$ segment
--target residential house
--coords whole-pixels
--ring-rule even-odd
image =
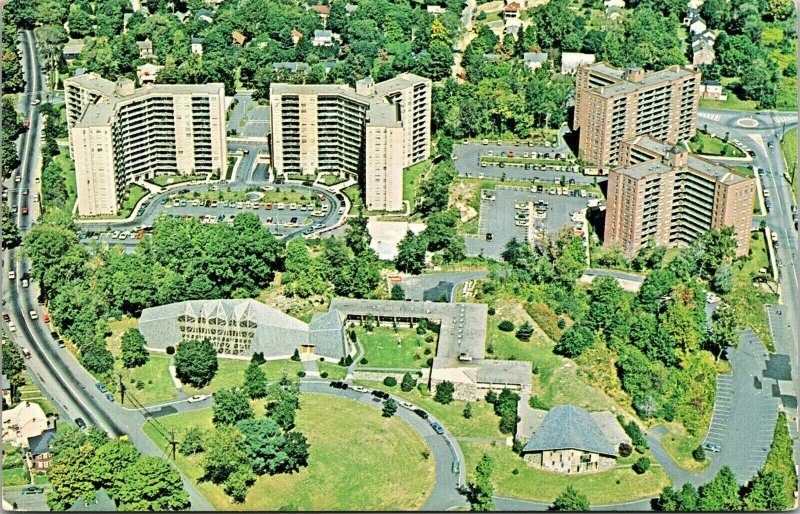
[[[443,14],[447,11],[444,7],[437,5],[428,5],[426,8],[427,12],[434,15],[439,15]]]
[[[570,52],[563,52],[561,58],[561,74],[575,74],[578,66],[591,64],[595,63],[595,55],[593,54]]]
[[[341,37],[329,30],[314,30],[314,37],[312,41],[312,45],[316,47],[328,47],[333,45],[334,40],[339,41],[341,40]]]
[[[531,438],[524,447],[521,455],[530,466],[547,471],[569,474],[587,473],[612,469],[616,464],[617,451],[598,425],[585,409],[571,405],[561,405],[549,411],[536,429]]]
[[[696,39],[692,44],[692,50],[693,54],[692,59],[692,64],[696,66],[711,64],[715,58],[715,52],[713,46],[713,42],[710,42],[703,39]]]
[[[696,18],[690,23],[689,28],[691,34],[698,34],[702,33],[707,30],[706,22],[700,18]]]
[[[520,31],[522,27],[521,21],[517,18],[509,18],[505,20],[504,30],[504,34],[510,34],[516,37]]]
[[[708,81],[701,84],[700,90],[702,97],[706,99],[719,100],[723,101],[727,99],[727,95],[725,94],[722,86],[719,81]]]
[[[189,13],[187,12],[182,12],[178,11],[173,13],[176,18],[182,23],[184,23],[187,18],[189,17]]]
[[[548,54],[539,52],[527,52],[523,54],[523,62],[534,72],[542,66],[548,59]]]
[[[105,490],[101,488],[97,492],[93,501],[87,501],[81,497],[76,500],[67,511],[70,512],[110,512],[117,511],[117,507],[115,501],[111,499]]]
[[[202,56],[203,52],[204,38],[192,38],[191,43],[191,53]]]
[[[605,9],[605,14],[606,18],[610,20],[617,20],[622,16],[623,12],[622,8],[612,6]]]
[[[49,427],[49,422],[42,408],[39,404],[22,400],[18,405],[11,409],[2,412],[2,440],[16,446],[25,446],[29,437],[38,436]]]
[[[199,10],[194,13],[194,17],[210,24],[214,22],[214,14],[211,10]]]
[[[358,9],[358,5],[352,4],[346,4],[345,6],[345,10],[348,15],[353,13],[354,12]]]
[[[53,441],[56,435],[56,428],[50,428],[45,430],[38,436],[29,437],[27,441],[29,449],[29,459],[30,467],[35,471],[45,471],[50,469],[52,457],[50,449]]]
[[[512,18],[518,18],[520,13],[521,7],[518,2],[511,2],[504,7],[503,11],[503,15],[505,19]]]
[[[306,63],[302,62],[277,62],[272,64],[273,70],[286,70],[292,73],[296,73],[299,72],[303,73],[307,73],[311,70],[311,66]]]
[[[148,63],[137,67],[137,77],[140,85],[151,84],[155,83],[156,76],[159,71],[164,67],[150,63]]]
[[[243,46],[246,40],[246,37],[239,32],[237,31],[233,31],[231,35],[232,39],[233,39],[233,43],[239,46]]]
[[[83,50],[85,46],[83,40],[77,39],[69,39],[65,44],[62,50],[62,56],[65,62],[68,66],[72,66],[79,55]]]
[[[323,24],[323,28],[326,28],[327,22],[330,12],[330,5],[314,5],[309,8],[314,11],[319,15],[321,19]]]
[[[624,9],[626,4],[625,4],[624,0],[605,0],[604,3],[604,7],[607,9],[614,7],[612,8]]]
[[[139,49],[139,57],[142,59],[150,59],[154,57],[153,46],[152,41],[148,39],[143,40],[145,41],[137,41],[136,43]]]

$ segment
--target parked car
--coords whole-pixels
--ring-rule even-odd
[[[720,445],[714,443],[710,443],[706,442],[707,443],[703,443],[702,448],[706,451],[715,452],[713,453],[718,453],[722,450],[721,449]]]
[[[203,394],[199,394],[201,395],[195,395],[188,398],[187,401],[189,403],[195,403],[203,401],[209,398],[209,395]]]
[[[98,382],[98,383],[95,384],[96,388],[102,393],[104,394],[108,392],[106,387],[102,384]]]
[[[29,213],[29,208],[25,206],[26,207],[22,207],[21,210],[22,215],[28,215]]]
[[[355,391],[363,393],[368,393],[369,391],[370,390],[365,387],[357,385],[355,385],[351,388]]]
[[[432,421],[430,423],[431,426],[437,434],[444,434],[444,429],[438,422]]]
[[[767,209],[771,209],[772,205],[772,203],[771,199],[767,198],[764,202]]]
[[[493,234],[491,233],[487,233],[485,237],[486,239],[486,241],[492,241],[493,239]]]
[[[3,319],[6,323],[7,322],[11,321],[10,315],[6,313],[3,313]]]
[[[38,316],[35,310],[30,310],[29,313],[31,319],[34,320],[38,319]]]
[[[12,321],[8,321],[8,323],[9,331],[13,333],[14,332],[16,332],[16,326],[14,322]]]
[[[45,323],[49,323],[50,322],[50,318],[48,313],[44,313],[42,317],[42,321]]]
[[[20,493],[24,495],[35,494],[40,494],[44,492],[44,488],[37,486],[30,485],[32,486],[27,486],[21,489]]]
[[[424,410],[417,408],[413,410],[415,411],[413,412],[423,419],[428,419],[429,415]]]
[[[85,430],[87,427],[87,425],[85,421],[81,418],[76,418],[75,421],[75,423],[80,430]]]
[[[113,403],[115,402],[113,395],[110,394],[112,393],[106,393],[105,395],[106,399]]]

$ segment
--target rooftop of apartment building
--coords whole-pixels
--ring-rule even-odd
[[[431,84],[431,80],[411,73],[402,73],[396,77],[379,83],[375,84],[375,93],[379,95],[386,95],[398,90],[408,88],[423,82]]]
[[[87,127],[101,125],[107,125],[111,120],[114,114],[115,107],[118,102],[134,100],[156,94],[170,95],[175,94],[200,94],[215,95],[224,92],[224,84],[220,83],[196,84],[148,84],[136,89],[133,80],[121,78],[114,82],[103,78],[95,73],[88,73],[65,80],[66,85],[72,84],[101,94],[103,98],[94,104],[88,106],[77,126]]]
[[[614,79],[615,83],[603,87],[593,88],[598,94],[606,98],[633,92],[639,89],[666,83],[697,74],[696,70],[679,66],[671,66],[662,70],[649,72],[637,67],[630,67],[626,69],[614,67],[604,62],[601,62],[585,66],[590,72],[603,75],[610,79]]]
[[[300,84],[278,83],[270,83],[270,95],[303,95],[336,94],[341,95],[358,102],[366,102],[365,96],[359,95],[350,86],[339,84]]]
[[[654,174],[668,172],[678,167],[687,169],[706,176],[713,180],[729,185],[753,179],[739,173],[732,168],[689,153],[686,147],[681,145],[671,145],[655,139],[649,136],[645,135],[634,138],[626,143],[632,146],[645,151],[654,157],[653,159],[616,170],[617,171],[633,178],[642,179]],[[686,166],[676,166],[670,159],[671,155],[687,154]]]

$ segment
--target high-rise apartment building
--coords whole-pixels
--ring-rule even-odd
[[[602,62],[578,67],[576,75],[575,110],[572,129],[579,129],[579,157],[583,160],[600,166],[613,165],[620,161],[620,142],[642,135],[650,135],[654,138],[672,144],[691,138],[696,133],[696,121],[700,90],[700,72],[689,68],[674,66],[655,72],[646,72],[639,68],[618,69]]]
[[[226,170],[227,160],[224,84],[219,83],[196,85],[171,85],[153,84],[137,89],[131,80],[122,78],[113,83],[92,72],[65,80],[65,95],[71,157],[75,161],[78,212],[81,216],[114,215],[118,213],[125,189],[132,181],[162,174],[220,174]]]
[[[618,246],[627,256],[632,256],[650,240],[661,246],[671,247],[688,245],[705,231],[733,226],[737,243],[736,255],[748,255],[749,249],[755,184],[753,178],[741,175],[731,168],[691,154],[682,146],[667,144],[645,135],[620,143],[620,167],[610,171],[608,179],[608,192],[604,236],[605,246]]]
[[[271,156],[273,168],[279,173],[314,174],[318,172],[357,174],[363,182],[367,209],[393,211],[402,209],[402,169],[430,157],[431,92],[432,84],[429,79],[406,73],[376,85],[370,77],[358,81],[355,89],[341,85],[297,85],[273,83],[270,88],[271,126]]]

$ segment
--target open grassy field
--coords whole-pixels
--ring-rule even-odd
[[[129,369],[122,366],[120,361],[117,362],[118,372],[122,373],[122,379],[126,386],[126,392],[133,395],[138,402],[144,405],[151,405],[170,401],[177,398],[177,393],[169,371],[171,357],[161,354],[151,353],[148,362],[142,366]],[[119,391],[115,397],[120,400]]]
[[[551,502],[569,485],[587,496],[592,505],[618,503],[656,496],[671,482],[660,466],[654,466],[642,475],[638,475],[628,467],[620,467],[604,472],[581,475],[564,475],[533,469],[508,447],[483,443],[462,443],[461,445],[466,461],[467,471],[470,478],[474,475],[475,469],[483,454],[489,455],[494,461],[494,470],[492,480],[496,495],[547,502]]]
[[[797,167],[798,155],[797,140],[798,136],[797,129],[796,127],[786,132],[781,142],[781,147],[786,165],[786,171],[792,179],[792,192],[796,197],[797,185]]]
[[[218,360],[219,367],[216,375],[209,384],[201,388],[196,388],[184,383],[183,390],[187,395],[204,394],[208,394],[223,388],[240,387],[243,383],[245,370],[249,364],[249,360],[244,360],[220,358]],[[281,360],[270,360],[260,366],[266,373],[268,381],[274,381],[280,379],[284,373],[291,378],[297,378],[297,372],[302,369],[301,363],[287,359]]]
[[[354,401],[325,395],[305,394],[301,397],[301,408],[297,414],[297,429],[306,436],[310,445],[309,466],[296,473],[289,475],[261,476],[252,486],[245,502],[241,504],[232,503],[220,487],[208,482],[199,483],[198,488],[217,510],[295,510],[336,511],[359,510],[418,510],[434,487],[434,460],[424,457],[425,445],[419,434],[398,417],[381,418],[380,410]],[[211,408],[159,418],[159,422],[168,430],[174,428],[180,438],[187,427],[194,425],[207,429],[211,427]],[[186,457],[179,455],[176,464],[195,484],[202,473],[200,456]],[[166,449],[169,443],[148,423],[144,429],[159,446]],[[262,401],[256,409],[257,413],[263,412]]]
[[[719,137],[714,137],[701,131],[697,131],[696,136],[689,141],[688,145],[691,151],[698,154],[719,156],[738,157],[745,157],[744,153],[732,144],[727,143]]]
[[[136,205],[148,192],[146,189],[136,184],[131,184],[129,190],[129,195],[125,200],[117,217],[121,218],[125,218],[131,214]]]
[[[502,434],[499,430],[499,417],[494,414],[493,406],[483,401],[472,402],[473,416],[468,419],[464,418],[463,411],[467,402],[456,400],[449,404],[445,405],[435,402],[432,395],[423,395],[416,389],[404,393],[399,386],[389,387],[378,381],[357,380],[356,383],[367,387],[386,391],[403,398],[425,410],[438,420],[456,437],[475,437],[501,439],[507,438],[509,434]]]
[[[736,263],[733,267],[733,288],[731,292],[724,296],[724,300],[735,309],[746,326],[751,327],[768,349],[772,351],[774,347],[766,313],[764,309],[764,304],[777,303],[778,295],[762,290],[751,281],[761,267],[769,269],[769,260],[766,252],[765,237],[762,232],[758,232],[757,240],[751,240],[751,256],[749,260]]]
[[[362,327],[355,327],[359,341],[364,349],[364,356],[367,360],[367,364],[357,366],[366,366],[372,368],[421,368],[426,366],[427,359],[434,355],[435,334],[428,332],[424,335],[418,335],[413,328],[398,328],[396,333],[392,327],[376,327],[369,333]],[[434,335],[434,343],[428,343],[424,340],[428,334]],[[430,351],[426,355],[425,350]]]
[[[46,414],[58,412],[54,405],[45,397],[41,391],[32,380],[28,370],[22,372],[23,381],[23,385],[19,387],[20,397],[21,401],[29,401],[38,404]]]
[[[347,367],[338,365],[338,363],[318,362],[318,368],[320,373],[327,372],[327,380],[342,380],[346,377],[347,371]]]
[[[709,458],[702,462],[697,462],[692,456],[692,451],[698,447],[703,441],[703,435],[693,436],[687,434],[685,429],[680,424],[674,423],[665,423],[668,433],[662,437],[660,441],[661,445],[673,461],[682,468],[696,473],[702,471],[710,465]]]
[[[720,109],[740,111],[755,111],[757,102],[749,100],[740,100],[730,89],[726,89],[727,98],[723,101],[719,100],[700,99],[699,106],[702,109]]]
[[[342,191],[350,200],[352,207],[352,213],[357,214],[359,209],[360,208],[364,208],[364,203],[362,193],[359,184],[353,184]]]
[[[7,443],[3,443],[2,447],[3,453],[3,468],[2,473],[3,481],[3,485],[7,486],[22,485],[30,483],[30,475],[24,461],[24,450]]]
[[[403,172],[403,200],[409,201],[412,211],[416,204],[416,199],[417,189],[419,186],[421,177],[427,172],[431,165],[429,161],[423,161],[406,168]]]

